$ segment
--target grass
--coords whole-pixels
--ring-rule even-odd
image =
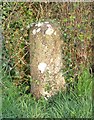
[[[45,99],[41,98],[41,99],[37,101],[30,95],[32,94],[20,94],[20,89],[17,89],[13,84],[8,76],[2,79],[3,84],[2,91],[2,112],[3,118],[91,118],[92,116],[92,79],[90,76],[88,71],[86,69],[80,77],[79,76],[79,81],[77,86],[75,90],[71,90],[70,93],[64,93],[60,92],[55,96],[47,101]]]

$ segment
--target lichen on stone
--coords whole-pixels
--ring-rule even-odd
[[[31,75],[33,79],[31,85],[31,89],[32,89],[31,93],[37,98],[41,98],[39,97],[44,96],[44,98],[48,98],[52,96],[57,93],[60,89],[64,89],[65,80],[64,79],[62,76],[61,70],[63,65],[62,60],[62,55],[61,46],[62,42],[61,37],[61,33],[59,27],[57,27],[54,23],[48,22],[41,22],[43,23],[38,23],[33,26],[31,30],[30,39],[30,63]],[[33,81],[37,79],[39,83],[38,85]]]

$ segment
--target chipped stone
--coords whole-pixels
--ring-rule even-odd
[[[47,27],[51,28],[53,27],[49,24],[47,24]]]
[[[56,35],[56,31],[55,30],[54,35]]]
[[[37,31],[36,30],[35,28],[33,31],[34,36],[35,35]]]
[[[45,33],[45,34],[50,35],[55,31],[51,28],[48,28]]]
[[[44,22],[48,24],[50,22]]]
[[[43,25],[42,21],[40,24],[40,22],[36,25],[39,27]]]
[[[37,26],[38,26],[38,24],[34,25]]]
[[[51,97],[51,94],[46,91],[45,92],[44,90],[43,95],[46,101],[47,100],[48,100],[49,97]]]
[[[42,29],[40,28],[38,28],[37,31],[38,32]]]
[[[50,62],[53,62],[53,59],[51,58]]]
[[[41,72],[42,73],[44,73],[46,69],[47,65],[46,63],[42,62],[43,63],[39,63],[38,68]]]
[[[8,43],[8,40],[5,42]]]

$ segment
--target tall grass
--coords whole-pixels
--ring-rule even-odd
[[[2,79],[3,85],[4,85],[2,88],[2,104],[3,104],[2,108],[2,112],[3,118],[91,118],[92,116],[92,79],[90,76],[88,71],[86,69],[81,76],[79,78],[78,84],[74,90],[70,90],[70,93],[66,92],[67,93],[60,92],[52,98],[51,98],[47,101],[43,98],[37,101],[32,96],[29,92],[29,94],[24,94],[19,93],[21,92],[20,88],[18,89],[11,81],[11,79],[6,76],[6,78]]]

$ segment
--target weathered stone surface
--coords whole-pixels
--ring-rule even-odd
[[[31,88],[31,92],[36,98],[40,98],[40,96],[49,97],[55,94],[61,89],[65,90],[65,81],[61,71],[63,65],[62,62],[62,57],[61,44],[62,46],[61,33],[60,28],[54,23],[49,22],[47,21],[48,22],[43,22],[35,24],[30,28],[30,63],[31,73],[32,79]]]

